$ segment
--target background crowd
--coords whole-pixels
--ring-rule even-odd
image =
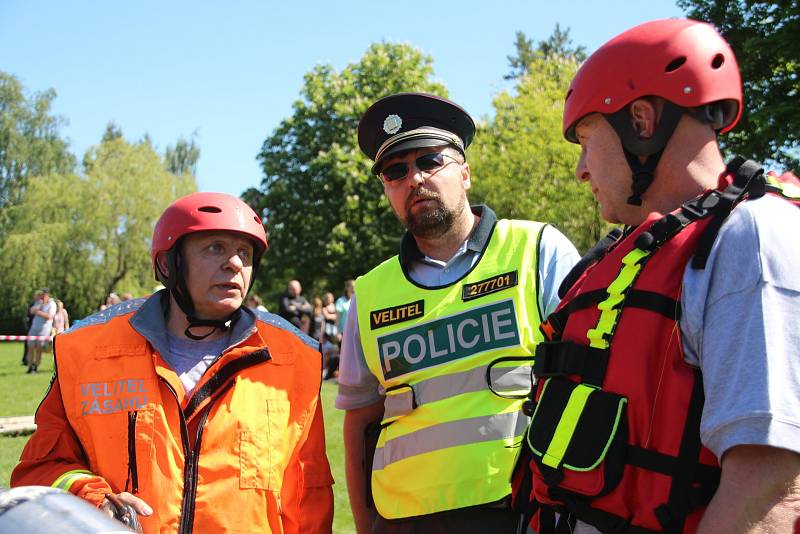
[[[302,294],[302,284],[297,280],[291,280],[287,285],[286,291],[278,298],[278,308],[277,313],[305,334],[320,342],[323,355],[323,379],[335,378],[338,372],[339,352],[341,344],[342,333],[346,322],[352,296],[354,292],[354,280],[348,280],[344,283],[343,294],[337,300],[332,292],[325,292],[320,296],[313,297],[311,304]],[[251,302],[255,302],[258,297],[251,297],[247,304],[252,308]]]

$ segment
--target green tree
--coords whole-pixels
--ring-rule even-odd
[[[445,87],[433,81],[432,59],[407,44],[380,43],[371,45],[361,59],[338,72],[329,65],[318,65],[305,76],[300,99],[294,103],[292,116],[284,120],[264,142],[258,158],[265,174],[260,188],[247,190],[242,198],[267,217],[270,247],[259,274],[259,291],[272,296],[283,289],[288,279],[296,278],[318,290],[339,288],[344,280],[358,275],[396,252],[402,230],[384,197],[381,184],[370,172],[370,163],[358,148],[356,132],[359,119],[368,106],[381,97],[401,91],[423,91],[446,96]]]
[[[586,50],[583,45],[572,48],[572,41],[569,36],[569,28],[562,30],[557,22],[553,32],[546,40],[540,41],[535,48],[532,40],[521,31],[517,31],[515,35],[515,54],[507,57],[511,70],[503,79],[508,80],[518,80],[529,72],[529,67],[535,59],[557,57],[573,59],[579,63],[586,59]]]
[[[59,136],[59,128],[65,124],[64,119],[51,114],[51,105],[57,94],[52,89],[29,95],[17,78],[0,70],[0,214],[9,205],[19,202],[30,177],[44,174],[70,172],[75,168],[75,159],[68,150],[68,143]],[[6,213],[0,219],[0,228],[8,222]]]
[[[800,3],[796,0],[769,1],[737,0],[722,2],[714,0],[679,0],[678,4],[690,17],[712,23],[731,45],[736,54],[744,86],[744,112],[738,125],[723,139],[726,152],[765,161],[774,161],[788,168],[797,169],[800,162],[800,108],[797,103],[800,97]]]
[[[576,180],[574,173],[580,151],[578,147],[565,141],[560,133],[564,94],[579,65],[574,58],[539,54],[528,63],[528,72],[518,79],[514,94],[503,92],[493,100],[495,115],[490,121],[481,123],[470,158],[473,175],[473,200],[482,200],[491,206],[500,217],[538,220],[552,223],[571,239],[579,251],[585,251],[605,233],[606,225],[600,221],[598,207],[588,187]]]
[[[96,309],[110,290],[126,291],[142,295],[150,292],[155,283],[150,263],[149,248],[155,220],[172,200],[197,188],[191,176],[176,176],[168,172],[161,157],[145,142],[130,144],[120,137],[113,137],[88,150],[85,159],[84,175],[66,173],[31,177],[22,200],[12,208],[14,223],[0,247],[0,284],[5,289],[0,295],[0,309],[21,316],[35,288],[46,285],[64,302],[73,317],[80,318]]]
[[[168,171],[176,175],[187,175],[196,176],[197,163],[200,156],[200,149],[195,143],[194,134],[189,141],[180,136],[174,147],[169,144],[165,151],[165,158]]]
[[[114,121],[110,121],[107,125],[103,135],[101,139],[101,143],[123,138],[123,134],[121,129]]]

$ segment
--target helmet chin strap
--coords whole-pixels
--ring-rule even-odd
[[[189,324],[183,333],[187,338],[197,341],[205,339],[211,335],[217,330],[224,332],[230,329],[241,316],[241,308],[234,311],[228,318],[221,320],[198,318],[185,281],[178,243],[171,249],[166,254],[170,276],[166,277],[158,270],[159,276],[177,304],[186,317]],[[207,333],[200,335],[191,331],[198,328],[210,328]]]
[[[638,206],[642,204],[642,196],[653,182],[656,168],[667,144],[686,109],[665,100],[662,112],[654,133],[650,138],[642,138],[633,128],[627,106],[612,114],[603,115],[616,132],[621,141],[625,156],[632,173],[632,194],[627,200],[628,204]],[[640,156],[646,156],[645,162],[641,163]]]

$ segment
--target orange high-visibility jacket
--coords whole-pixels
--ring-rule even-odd
[[[36,415],[37,429],[26,446],[11,479],[12,485],[51,485],[62,487],[99,505],[106,492],[129,491],[149,503],[154,515],[140,518],[145,532],[219,532],[330,533],[333,512],[332,479],[326,454],[320,397],[321,356],[309,339],[297,334],[285,322],[271,314],[243,312],[231,338],[234,345],[226,350],[204,374],[190,395],[186,395],[179,379],[154,348],[166,341],[138,332],[136,315],[148,315],[151,323],[161,311],[158,294],[142,304],[123,304],[85,321],[55,339],[57,374]]]

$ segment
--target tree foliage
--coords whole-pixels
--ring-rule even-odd
[[[64,123],[63,119],[51,114],[51,105],[56,95],[53,89],[29,95],[17,78],[0,70],[0,214],[8,206],[19,202],[23,195],[29,178],[35,176],[73,171],[76,160],[68,150],[68,143],[59,136],[59,129]],[[7,212],[0,216],[0,225],[7,225]]]
[[[111,290],[147,295],[155,284],[150,264],[149,247],[155,220],[172,200],[196,189],[193,176],[174,176],[166,170],[164,161],[147,142],[130,144],[120,137],[111,137],[88,151],[84,159],[84,174],[58,173],[31,177],[21,201],[11,207],[13,224],[0,245],[0,285],[5,289],[0,294],[0,308],[7,314],[22,316],[36,287],[47,286],[63,301],[73,317],[80,318],[96,309]]]
[[[744,112],[737,127],[723,138],[726,152],[765,161],[773,160],[789,168],[797,169],[800,162],[800,108],[797,104],[800,94],[800,2],[793,0],[770,1],[736,0],[721,2],[714,0],[679,0],[677,4],[687,11],[690,17],[713,23],[731,45],[736,54],[744,85]]]
[[[533,41],[521,31],[517,31],[515,37],[515,54],[507,57],[511,70],[503,79],[510,80],[518,80],[531,71],[529,67],[536,59],[548,59],[557,57],[574,60],[579,63],[586,59],[586,50],[584,46],[580,45],[573,48],[572,41],[569,36],[569,27],[562,31],[559,23],[557,23],[551,36],[534,47]]]
[[[491,205],[500,217],[538,220],[554,224],[583,252],[605,233],[606,225],[600,221],[598,208],[589,188],[577,181],[574,175],[580,148],[565,141],[560,133],[564,94],[579,65],[574,57],[538,54],[526,64],[528,71],[518,79],[514,94],[504,91],[493,100],[494,118],[480,125],[471,157],[474,197]]]
[[[103,143],[123,138],[123,134],[121,129],[114,121],[110,121],[107,125],[103,135],[101,138],[101,143]]]
[[[195,142],[194,136],[188,141],[182,137],[179,138],[174,147],[169,144],[165,150],[165,158],[168,171],[176,175],[189,175],[196,176],[197,165],[201,151]]]
[[[402,230],[384,197],[381,184],[370,172],[370,163],[358,148],[356,132],[360,115],[377,99],[400,91],[423,91],[446,96],[445,87],[433,81],[432,59],[407,44],[380,43],[371,45],[361,59],[338,72],[331,65],[318,65],[305,76],[299,100],[294,103],[292,116],[284,120],[264,142],[258,158],[265,174],[260,187],[246,191],[243,199],[267,216],[270,246],[259,274],[260,291],[273,295],[283,289],[290,278],[298,278],[307,285],[313,282],[318,290],[340,287],[343,281],[362,273],[396,252]]]

